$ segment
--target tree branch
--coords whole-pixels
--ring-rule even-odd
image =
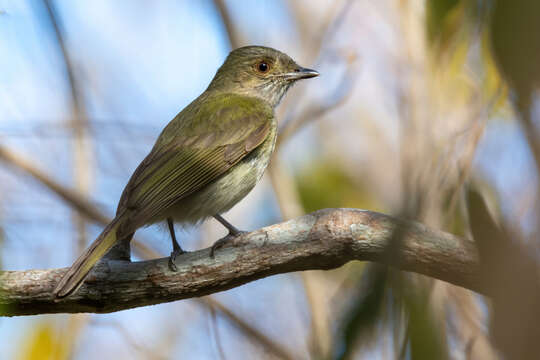
[[[236,246],[220,249],[214,259],[210,258],[208,249],[185,254],[177,258],[178,272],[172,272],[168,269],[167,258],[138,262],[107,260],[100,263],[92,272],[83,286],[73,295],[56,302],[52,295],[52,289],[67,269],[8,271],[0,273],[0,313],[7,316],[49,313],[64,313],[87,312],[105,313],[206,295],[230,289],[252,281],[276,274],[315,269],[325,270],[338,267],[352,260],[363,260],[385,263],[399,269],[423,274],[480,292],[484,291],[479,278],[479,263],[474,242],[428,228],[418,223],[398,219],[379,213],[353,209],[325,209],[293,220],[264,228],[238,238]],[[397,229],[403,237],[399,249],[393,249],[391,257],[387,256],[387,247]]]

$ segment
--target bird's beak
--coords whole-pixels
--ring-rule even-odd
[[[311,78],[318,76],[319,76],[319,72],[316,71],[311,69],[300,67],[299,67],[293,71],[295,72],[292,72],[284,74],[285,78],[288,80],[297,80]]]

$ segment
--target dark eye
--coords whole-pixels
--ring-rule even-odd
[[[269,70],[269,66],[268,63],[263,61],[264,62],[260,62],[257,66],[257,68],[260,72],[264,73],[268,71]]]

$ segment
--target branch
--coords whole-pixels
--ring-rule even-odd
[[[238,238],[236,246],[219,249],[214,260],[210,258],[208,248],[179,256],[177,260],[178,272],[172,272],[168,269],[167,258],[138,262],[107,260],[100,263],[92,272],[78,292],[55,303],[51,291],[66,269],[8,271],[0,273],[0,313],[7,316],[49,313],[64,313],[87,312],[106,313],[143,306],[202,296],[230,289],[252,281],[276,274],[315,269],[325,270],[336,268],[352,260],[364,260],[385,263],[399,269],[419,273],[477,291],[484,292],[479,277],[479,266],[476,249],[473,242],[411,222],[373,212],[353,209],[326,209],[286,222],[264,228]],[[399,249],[393,249],[391,257],[386,256],[387,247],[396,229],[404,236]]]

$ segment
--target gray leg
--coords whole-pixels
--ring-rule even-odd
[[[176,268],[175,261],[177,256],[182,254],[186,252],[181,248],[181,247],[176,239],[173,220],[172,218],[167,218],[168,227],[170,232],[172,242],[173,250],[169,258],[169,268],[173,271],[177,271],[177,266]]]
[[[239,230],[227,221],[221,216],[221,215],[217,214],[213,217],[218,221],[225,227],[229,230],[229,234],[226,236],[216,241],[212,246],[210,252],[210,257],[213,258],[215,251],[219,248],[223,246],[227,243],[233,240],[237,237],[247,232]]]
[[[229,234],[232,235],[237,235],[241,233],[242,231],[239,230],[234,226],[224,219],[221,215],[217,214],[213,217],[218,221],[225,227],[229,230]]]

